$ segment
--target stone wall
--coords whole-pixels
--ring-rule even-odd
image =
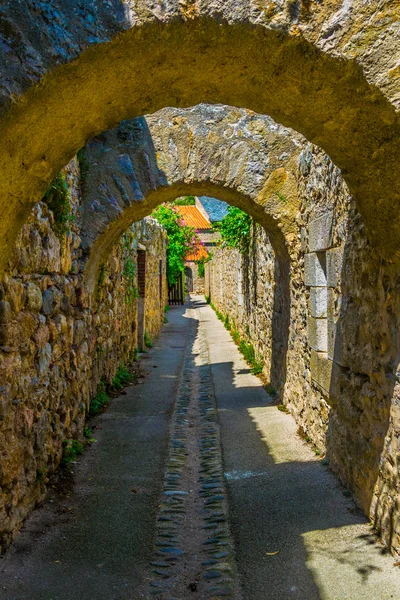
[[[285,305],[278,263],[265,232],[258,226],[254,227],[249,256],[240,256],[238,252],[221,248],[215,250],[212,262],[206,265],[206,293],[221,312],[227,313],[243,337],[252,341],[258,355],[264,359],[264,373],[279,391],[280,401],[287,405],[299,425],[322,455],[326,453],[329,463],[375,525],[387,545],[394,551],[400,552],[398,452],[400,432],[399,358],[400,278],[393,265],[379,257],[369,244],[364,225],[339,171],[319,148],[309,145],[299,157],[298,192],[302,207],[297,217],[298,235],[291,248],[290,304]],[[282,350],[283,344],[285,369],[279,370],[274,349]],[[280,318],[287,311],[287,319]]]
[[[187,261],[185,264],[185,270],[186,286],[188,293],[192,292],[196,294],[204,294],[204,277],[200,277],[198,273],[199,266],[198,263],[191,261]],[[191,284],[191,290],[189,288]]]
[[[81,437],[91,401],[101,380],[110,384],[119,364],[130,362],[137,344],[137,297],[136,253],[139,242],[148,250],[145,317],[146,327],[153,339],[160,330],[167,291],[165,273],[166,236],[159,225],[151,219],[136,223],[111,250],[108,260],[102,265],[95,293],[90,297],[84,288],[81,268],[79,167],[74,159],[65,171],[71,192],[71,218],[69,235],[57,235],[53,214],[44,201],[36,204],[18,239],[7,274],[0,285],[0,487],[0,549],[6,547],[31,509],[45,497],[48,478],[60,464],[64,440]]]

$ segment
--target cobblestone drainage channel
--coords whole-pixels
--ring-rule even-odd
[[[186,315],[192,320],[181,380],[172,421],[163,490],[157,517],[155,546],[151,567],[152,571],[147,597],[159,600],[186,600],[192,598],[215,600],[228,597],[237,600],[241,599],[237,579],[233,543],[229,527],[227,500],[224,484],[218,421],[210,370],[207,342],[195,309],[189,308]]]

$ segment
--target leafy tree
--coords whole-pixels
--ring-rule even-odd
[[[162,224],[166,231],[168,236],[167,257],[167,279],[170,284],[176,283],[181,272],[184,271],[185,263],[185,258],[188,253],[195,252],[202,243],[194,228],[186,225],[182,217],[173,207],[166,205],[161,205],[152,213],[152,217],[156,219]]]
[[[252,219],[248,214],[235,207],[228,207],[228,212],[222,221],[215,225],[215,229],[220,232],[222,242],[229,248],[237,248],[242,253],[248,252],[250,241],[250,234]]]
[[[171,204],[175,206],[183,205],[187,206],[188,205],[195,205],[195,197],[193,196],[183,196],[175,199]]]

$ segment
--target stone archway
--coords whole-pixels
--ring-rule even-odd
[[[308,3],[285,2],[281,8],[256,4],[251,0],[238,6],[233,2],[203,4],[170,0],[160,8],[147,0],[140,0],[133,9],[129,3],[103,3],[95,9],[85,4],[79,12],[72,6],[62,8],[55,2],[38,13],[34,3],[19,7],[6,6],[2,16],[6,70],[2,88],[3,108],[2,137],[5,141],[0,158],[1,192],[3,215],[0,231],[3,267],[7,260],[8,249],[34,202],[41,198],[49,182],[87,140],[121,120],[169,106],[188,106],[202,101],[217,102],[250,108],[273,117],[299,131],[326,151],[341,169],[374,241],[385,256],[397,254],[400,225],[397,168],[400,150],[399,122],[397,110],[398,84],[394,49],[396,45],[395,33],[396,9],[378,10],[379,2],[360,8],[355,18],[349,8],[310,7]]]
[[[289,332],[291,256],[295,259],[298,252],[298,222],[299,201],[297,195],[297,174],[299,158],[306,145],[306,140],[292,131],[275,123],[270,117],[246,110],[223,106],[199,105],[188,109],[164,109],[152,115],[123,122],[118,128],[105,132],[92,140],[85,149],[85,190],[82,209],[82,257],[85,285],[90,294],[95,290],[100,268],[107,258],[111,248],[133,221],[137,221],[148,215],[157,205],[181,195],[192,194],[214,196],[246,211],[266,230],[275,254],[275,271],[276,281],[271,335],[274,350],[269,370],[271,382],[283,390],[286,377],[286,356]]]
[[[99,266],[106,258],[110,248],[130,224],[146,216],[160,203],[188,193],[213,195],[245,210],[266,229],[279,260],[288,264],[290,254],[294,249],[297,233],[296,215],[299,208],[296,185],[297,162],[306,141],[292,131],[276,124],[271,118],[244,110],[221,106],[200,105],[189,109],[166,109],[147,117],[124,122],[120,126],[93,139],[86,148],[85,159],[87,166],[85,193],[82,210],[82,247],[86,255],[85,276],[89,291],[94,288]]]

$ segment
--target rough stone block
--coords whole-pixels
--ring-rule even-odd
[[[10,303],[6,301],[1,301],[0,304],[0,321],[1,323],[5,323],[10,322],[12,313]]]
[[[327,278],[327,283],[328,287],[336,287],[340,284],[344,249],[341,247],[328,250],[326,254]]]
[[[310,362],[311,374],[313,381],[329,395],[330,390],[333,362],[327,358],[326,353],[323,353],[312,350],[311,353],[311,358]]]
[[[327,282],[326,277],[326,267],[325,258],[324,254],[320,253],[310,253],[305,255],[305,285],[308,286],[319,287],[325,287]]]
[[[341,304],[341,295],[337,293],[335,289],[327,288],[327,317],[337,318],[340,316]]]
[[[310,347],[314,350],[321,352],[327,352],[328,348],[328,338],[327,323],[327,319],[325,318],[318,319],[313,317],[309,317],[308,322],[308,334]]]
[[[313,221],[309,224],[309,248],[310,252],[316,252],[328,249],[332,245],[333,227],[333,212],[328,212]]]
[[[332,360],[335,363],[341,366],[346,367],[347,363],[343,354],[343,346],[340,323],[338,325],[338,320],[335,318],[328,317],[328,358]]]
[[[37,285],[32,282],[28,282],[26,287],[27,301],[27,309],[34,312],[37,312],[41,310],[43,302],[42,297],[42,293],[40,289]]]
[[[324,287],[311,287],[310,290],[310,308],[311,316],[317,318],[327,318],[327,309],[328,301],[327,294],[328,290]]]

